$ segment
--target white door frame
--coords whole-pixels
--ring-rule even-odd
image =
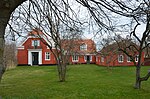
[[[28,49],[28,65],[32,65],[30,66],[34,65],[32,63],[32,52],[38,52],[38,65],[42,65],[42,49]]]

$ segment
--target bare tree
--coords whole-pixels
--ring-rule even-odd
[[[141,80],[142,81],[148,80],[150,72],[147,76],[143,77],[140,76],[141,60],[141,56],[142,52],[149,44],[148,39],[150,28],[149,29],[150,19],[150,14],[149,10],[150,6],[149,0],[128,0],[124,1],[116,0],[98,0],[100,1],[94,0],[76,0],[77,2],[87,8],[90,14],[97,24],[98,24],[100,31],[104,30],[105,32],[110,31],[116,32],[116,30],[120,32],[123,27],[124,30],[127,26],[128,30],[130,27],[130,31],[128,31],[129,34],[131,38],[134,38],[139,42],[140,46],[137,50],[139,54],[139,60],[137,64],[136,65],[136,81],[135,88],[140,88],[141,84]],[[28,12],[27,16],[23,15],[23,11],[22,16],[26,18],[24,19],[29,19],[32,17],[38,16],[38,14],[40,14],[44,17],[37,17],[35,18],[39,20],[24,20],[22,17],[22,21],[23,21],[29,24],[30,23],[34,22],[38,23],[37,26],[44,26],[46,27],[46,24],[42,22],[46,19],[49,21],[47,21],[50,27],[50,32],[51,34],[53,30],[57,33],[59,33],[57,25],[62,23],[70,27],[72,26],[72,21],[77,22],[75,17],[69,17],[72,16],[76,16],[76,14],[74,13],[70,14],[73,10],[70,8],[68,0],[63,0],[59,1],[53,0],[54,1],[46,0],[41,1],[44,6],[41,6],[37,4],[40,2],[30,0],[34,6],[32,9],[30,3],[29,4],[29,11],[25,11],[27,14]],[[1,44],[1,48],[0,52],[1,51],[0,55],[3,56],[3,54],[4,36],[3,38],[5,28],[10,16],[10,13],[20,4],[26,0],[17,0],[9,1],[9,5],[6,0],[2,0],[0,11],[3,13],[1,15],[0,13],[1,21],[0,26],[1,38],[0,40]],[[121,22],[125,24],[122,24],[116,25],[115,21],[113,21],[117,19],[113,17],[117,15],[122,18],[129,19],[131,20],[128,23],[127,21],[123,22]],[[142,37],[138,37],[136,29],[142,24],[145,24],[145,29],[142,34]],[[33,15],[35,16],[31,15],[31,9],[37,12]],[[1,66],[1,73],[0,77],[1,77],[3,68],[2,70],[3,65]],[[2,59],[1,61],[1,65],[3,63]],[[58,40],[58,37],[54,39]],[[41,25],[41,24],[45,24],[45,25]],[[30,25],[30,26],[34,27],[31,25]]]
[[[138,42],[140,46],[138,47],[140,48],[136,48],[138,52],[139,56],[139,59],[137,64],[136,65],[136,79],[135,88],[138,88],[138,90],[141,86],[141,82],[146,80],[149,78],[150,74],[150,71],[145,77],[141,77],[140,73],[141,67],[141,58],[142,52],[149,44],[149,42],[147,40],[150,30],[150,10],[149,12],[150,5],[150,1],[148,0],[128,0],[124,1],[116,0],[103,0],[99,1],[95,0],[84,0],[86,1],[80,0],[75,0],[84,6],[88,9],[95,20],[100,27],[104,26],[109,30],[113,30],[113,33],[117,29],[117,31],[121,31],[122,27],[123,28],[127,26],[130,31],[128,31],[129,34],[131,38],[135,38]],[[128,22],[122,22],[123,24],[117,25],[112,23],[115,23],[111,21],[112,16],[111,18],[107,12],[108,10],[109,12],[119,16],[123,18],[127,18],[131,20]],[[141,34],[143,35],[140,37],[138,36],[137,31],[138,27],[143,24],[145,24],[144,30]],[[106,17],[107,21],[108,19],[110,24],[107,25],[102,22],[100,18],[101,15],[105,15],[105,19]],[[125,50],[121,50],[125,53],[126,53]],[[121,29],[119,29],[116,27],[120,27]],[[131,44],[129,47],[133,47]],[[122,30],[122,33],[125,33],[125,31],[123,32]]]
[[[0,81],[1,81],[3,73],[5,72],[5,66],[3,58],[4,56],[4,46],[5,40],[4,39],[5,29],[8,22],[11,14],[17,6],[18,6],[25,1],[27,0],[10,0],[12,1],[5,0],[1,0],[0,7],[0,13],[1,11],[0,16]]]
[[[10,33],[14,34],[12,35],[22,36],[20,29],[21,28],[26,31],[27,30],[28,31],[35,28],[42,30],[45,36],[44,37],[47,41],[49,43],[44,42],[41,36],[39,34],[39,37],[44,44],[46,44],[54,55],[58,65],[57,64],[58,70],[59,79],[61,82],[65,81],[66,71],[66,57],[64,48],[62,48],[62,40],[65,39],[73,39],[81,36],[82,33],[78,30],[80,30],[79,27],[81,27],[81,23],[77,18],[76,14],[72,9],[70,6],[68,1],[60,0],[55,0],[51,1],[47,0],[33,0],[35,1],[29,0],[31,1],[28,1],[24,4],[19,7],[12,15],[10,19],[9,24]],[[53,50],[54,47],[57,50]],[[16,24],[17,28],[14,27]]]

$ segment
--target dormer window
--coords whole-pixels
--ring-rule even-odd
[[[32,46],[40,46],[40,40],[32,40]]]
[[[87,50],[87,45],[86,44],[82,44],[80,47],[80,50]]]

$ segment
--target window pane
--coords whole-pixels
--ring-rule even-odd
[[[38,46],[38,41],[36,40],[34,40],[34,46]]]
[[[45,52],[45,60],[50,60],[50,53],[49,52]]]
[[[40,40],[32,40],[32,46],[40,46]]]
[[[123,62],[123,55],[119,55],[118,58],[118,62]]]
[[[139,55],[136,55],[135,58],[135,62],[138,62],[138,59]]]
[[[72,61],[78,61],[78,56],[77,55],[73,55],[72,57]]]
[[[40,40],[37,40],[37,46],[40,46]]]
[[[84,44],[80,46],[80,50],[87,50],[87,46],[88,45]]]

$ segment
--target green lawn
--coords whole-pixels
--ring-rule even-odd
[[[110,70],[109,71],[106,67],[102,67],[94,65],[70,65],[69,67],[68,65],[67,76],[67,81],[65,82],[58,82],[57,70],[56,66],[52,66],[46,67],[47,66],[25,67],[18,67],[14,69],[8,71],[4,74],[2,82],[0,85],[0,96],[4,99],[148,99],[150,96],[150,80],[147,81],[142,83],[142,89],[138,90],[133,88],[133,87],[135,80],[135,67],[114,67]],[[149,67],[142,67],[142,75],[146,74],[148,70]]]

